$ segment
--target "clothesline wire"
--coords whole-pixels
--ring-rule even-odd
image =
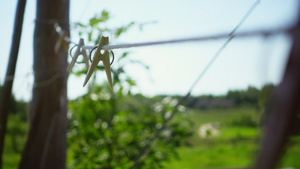
[[[145,42],[137,43],[122,44],[116,45],[106,45],[101,49],[106,50],[116,49],[127,48],[140,47],[157,45],[168,44],[178,43],[191,42],[200,41],[217,40],[227,38],[229,38],[233,35],[229,34],[218,34],[220,35],[206,36],[196,37],[179,39],[160,41]],[[238,33],[233,36],[237,37],[241,37],[240,38],[244,37],[248,37],[258,35],[270,35],[288,31],[287,29],[277,29],[273,30],[251,31]],[[89,49],[93,46],[83,46],[84,49]]]
[[[281,33],[289,33],[295,30],[292,28],[278,28],[280,29],[266,30],[262,30],[250,31],[232,34],[233,33],[227,34],[223,34],[208,36],[197,37],[191,38],[179,39],[163,41],[157,41],[149,42],[137,43],[125,44],[113,45],[109,45],[103,46],[104,51],[105,50],[116,49],[124,48],[137,47],[166,44],[178,43],[189,42],[197,41],[218,40],[226,38],[232,39],[230,38],[234,36],[236,38],[251,37],[261,35],[265,36],[269,36]],[[83,49],[87,49],[91,50],[96,46],[82,46]],[[15,76],[9,76],[4,79],[6,80],[11,80],[15,78]],[[77,45],[77,43],[70,41],[70,39],[69,38],[65,38],[66,41],[73,44]],[[209,63],[207,66],[209,67]],[[225,47],[227,44],[225,45],[224,43]]]
[[[53,82],[62,76],[63,76],[67,73],[63,72],[56,72],[56,73],[49,77],[49,79],[42,81],[38,82],[34,82],[33,85],[34,88],[40,87],[51,84]],[[9,76],[4,79],[6,81],[10,81],[14,79],[19,78],[21,77],[26,79],[31,75],[33,75],[37,73],[38,72],[33,71],[29,71],[28,73],[21,75]]]
[[[237,30],[245,21],[250,15],[260,2],[260,0],[256,0],[246,13],[240,21],[232,31],[230,34],[231,35],[233,35]]]
[[[218,40],[222,39],[229,38],[232,36],[233,32],[229,33],[225,33],[214,35],[203,36],[187,38],[177,39],[168,40],[154,41],[147,42],[131,43],[122,44],[110,45],[105,45],[101,48],[104,50],[121,49],[128,48],[141,47],[158,45],[169,44],[179,43],[190,42],[203,41]],[[290,32],[291,28],[277,28],[279,29],[265,30],[260,30],[248,31],[237,33],[234,35],[236,38],[240,38],[251,37],[261,35],[271,35],[281,33]],[[86,50],[90,50],[97,46],[82,46],[82,48]],[[68,42],[73,43],[77,46],[79,44],[72,42],[69,40],[67,40]]]

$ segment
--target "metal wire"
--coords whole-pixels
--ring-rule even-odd
[[[70,54],[71,58],[73,58],[72,51],[76,46],[78,46],[76,43],[70,50]],[[80,62],[79,63],[76,59],[76,63],[80,64],[84,64],[85,62],[84,61]]]

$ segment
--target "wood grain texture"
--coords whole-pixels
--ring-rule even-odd
[[[32,169],[41,168],[45,169],[49,168],[62,169],[66,167],[66,142],[67,120],[66,114],[67,112],[67,74],[66,70],[67,66],[67,49],[63,46],[56,54],[54,48],[59,36],[54,29],[52,21],[57,21],[62,28],[69,33],[69,0],[37,0],[36,22],[34,34],[34,68],[35,76],[32,100],[30,111],[30,119],[31,123],[29,133],[19,166],[20,169]]]

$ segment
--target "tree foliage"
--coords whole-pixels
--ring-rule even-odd
[[[21,150],[24,143],[22,141],[18,141],[23,139],[26,135],[27,129],[26,125],[27,115],[26,111],[27,107],[27,103],[24,101],[16,99],[14,95],[12,93],[11,100],[10,111],[7,130],[7,135],[11,143],[11,149],[12,149],[14,153],[21,153]],[[0,94],[2,91],[2,87],[0,84]]]
[[[228,91],[226,98],[231,99],[233,99],[237,105],[246,104],[253,105],[257,104],[258,100],[259,91],[256,87],[250,86],[246,89],[248,90],[238,90]]]
[[[264,85],[260,88],[258,88],[251,86],[245,89],[235,90],[230,90],[224,95],[203,95],[195,97],[191,96],[188,100],[186,105],[191,108],[196,109],[218,108],[223,108],[237,106],[252,106],[256,107],[258,111],[264,111],[264,109],[268,102],[270,97],[275,89],[275,85],[270,83]]]
[[[136,82],[126,72],[124,68],[126,65],[135,63],[142,64],[147,69],[149,67],[139,61],[130,59],[128,52],[124,52],[121,56],[115,56],[116,60],[112,69],[114,85],[114,92],[112,92],[107,84],[98,84],[96,80],[89,82],[88,93],[74,100],[69,103],[69,115],[70,125],[68,134],[69,150],[71,157],[69,164],[69,168],[103,168],[107,169],[118,168],[130,168],[135,165],[138,168],[163,168],[162,162],[176,156],[175,147],[179,146],[184,138],[190,135],[190,126],[191,124],[183,113],[178,112],[177,116],[164,126],[164,122],[169,119],[176,103],[176,99],[172,99],[168,97],[163,100],[156,98],[149,99],[140,94],[132,94],[132,88],[136,86]],[[100,14],[90,19],[89,23],[85,24],[81,23],[75,23],[75,29],[80,36],[86,36],[90,42],[97,42],[102,33],[112,34],[116,38],[136,24],[132,22],[127,25],[112,29],[101,26],[109,20],[109,13],[105,10]],[[76,74],[80,76],[85,72],[79,69]],[[157,130],[161,131],[156,136]],[[100,32],[96,36],[94,32]]]

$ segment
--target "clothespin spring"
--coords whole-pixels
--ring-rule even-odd
[[[95,47],[91,49],[89,56],[90,62],[92,62],[92,60],[91,56],[93,51],[98,48],[98,45],[96,46]],[[112,59],[110,63],[110,65],[112,65],[114,61],[114,57],[115,59],[114,54],[112,50],[108,50],[110,51],[112,55]],[[105,67],[103,66],[97,66],[97,68],[101,69],[105,69]]]
[[[73,57],[72,51],[75,47],[79,47],[78,46],[76,43],[70,50],[70,55],[72,59]],[[82,61],[83,62],[76,61],[76,63],[80,64],[84,64],[86,62]]]

